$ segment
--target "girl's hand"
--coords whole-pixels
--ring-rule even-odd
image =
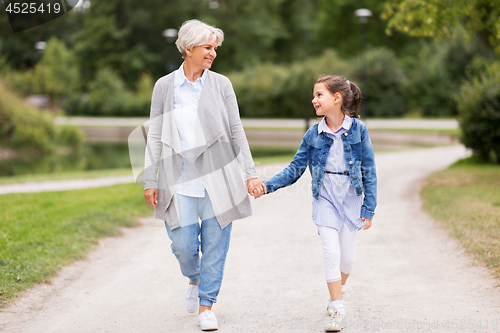
[[[364,218],[366,217],[361,217],[362,220],[366,222],[366,224],[364,228],[361,230],[366,230],[370,228],[372,225],[372,219]]]

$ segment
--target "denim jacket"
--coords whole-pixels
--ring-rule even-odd
[[[366,125],[361,121],[354,118],[350,129],[342,135],[346,165],[349,172],[349,176],[358,196],[364,193],[363,204],[361,210],[361,216],[372,220],[377,202],[377,184],[376,169],[373,149]],[[302,175],[308,165],[312,178],[312,194],[314,199],[318,199],[321,182],[324,174],[326,162],[333,140],[323,133],[318,133],[318,125],[316,124],[310,128],[305,134],[292,162],[286,168],[269,180],[264,182],[267,189],[267,193],[271,193],[279,189],[295,183]]]

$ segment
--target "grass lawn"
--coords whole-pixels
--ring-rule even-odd
[[[53,192],[0,195],[0,307],[22,290],[26,289],[38,282],[47,282],[61,267],[84,257],[97,244],[99,237],[119,235],[121,226],[131,227],[137,224],[136,217],[152,215],[152,208],[146,205],[143,198],[143,189],[134,184],[127,184],[93,189]]]
[[[431,175],[427,180],[422,190],[421,194],[424,201],[424,208],[436,219],[449,229],[452,236],[456,237],[469,253],[473,255],[476,260],[484,264],[492,270],[494,276],[500,277],[500,166],[486,165],[478,163],[474,158],[467,158],[456,163],[447,169]]]

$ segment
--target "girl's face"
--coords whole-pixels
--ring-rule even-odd
[[[333,113],[336,109],[340,110],[340,108],[342,101],[342,97],[340,93],[331,94],[329,90],[325,86],[323,83],[317,83],[314,87],[313,93],[313,97],[312,103],[316,111],[316,114],[319,116],[325,115]]]
[[[201,69],[210,69],[213,61],[217,57],[216,51],[217,47],[217,43],[215,38],[213,38],[206,43],[202,45],[193,47],[192,49],[188,51],[187,59],[185,60],[192,62],[192,64]]]

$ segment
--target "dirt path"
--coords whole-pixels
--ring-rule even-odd
[[[500,294],[499,281],[490,277],[487,269],[470,265],[470,260],[432,219],[420,210],[421,202],[418,196],[421,180],[430,173],[443,168],[467,153],[462,146],[453,146],[376,155],[379,173],[379,205],[372,229],[359,233],[357,259],[352,276],[348,282],[345,298],[348,314],[346,332],[500,332]],[[145,218],[143,227],[125,230],[123,237],[102,240],[99,248],[86,259],[63,269],[50,285],[40,285],[27,292],[14,303],[0,313],[0,332],[153,332],[199,332],[196,322],[197,316],[184,311],[184,290],[187,280],[181,276],[176,260],[170,252],[168,238],[161,221]],[[322,332],[322,323],[328,318],[325,309],[328,298],[324,277],[321,244],[311,217],[310,176],[306,175],[296,185],[253,202],[254,216],[235,223],[221,293],[214,310],[219,321],[220,332]],[[269,166],[260,168],[263,180],[273,175],[280,167]]]

